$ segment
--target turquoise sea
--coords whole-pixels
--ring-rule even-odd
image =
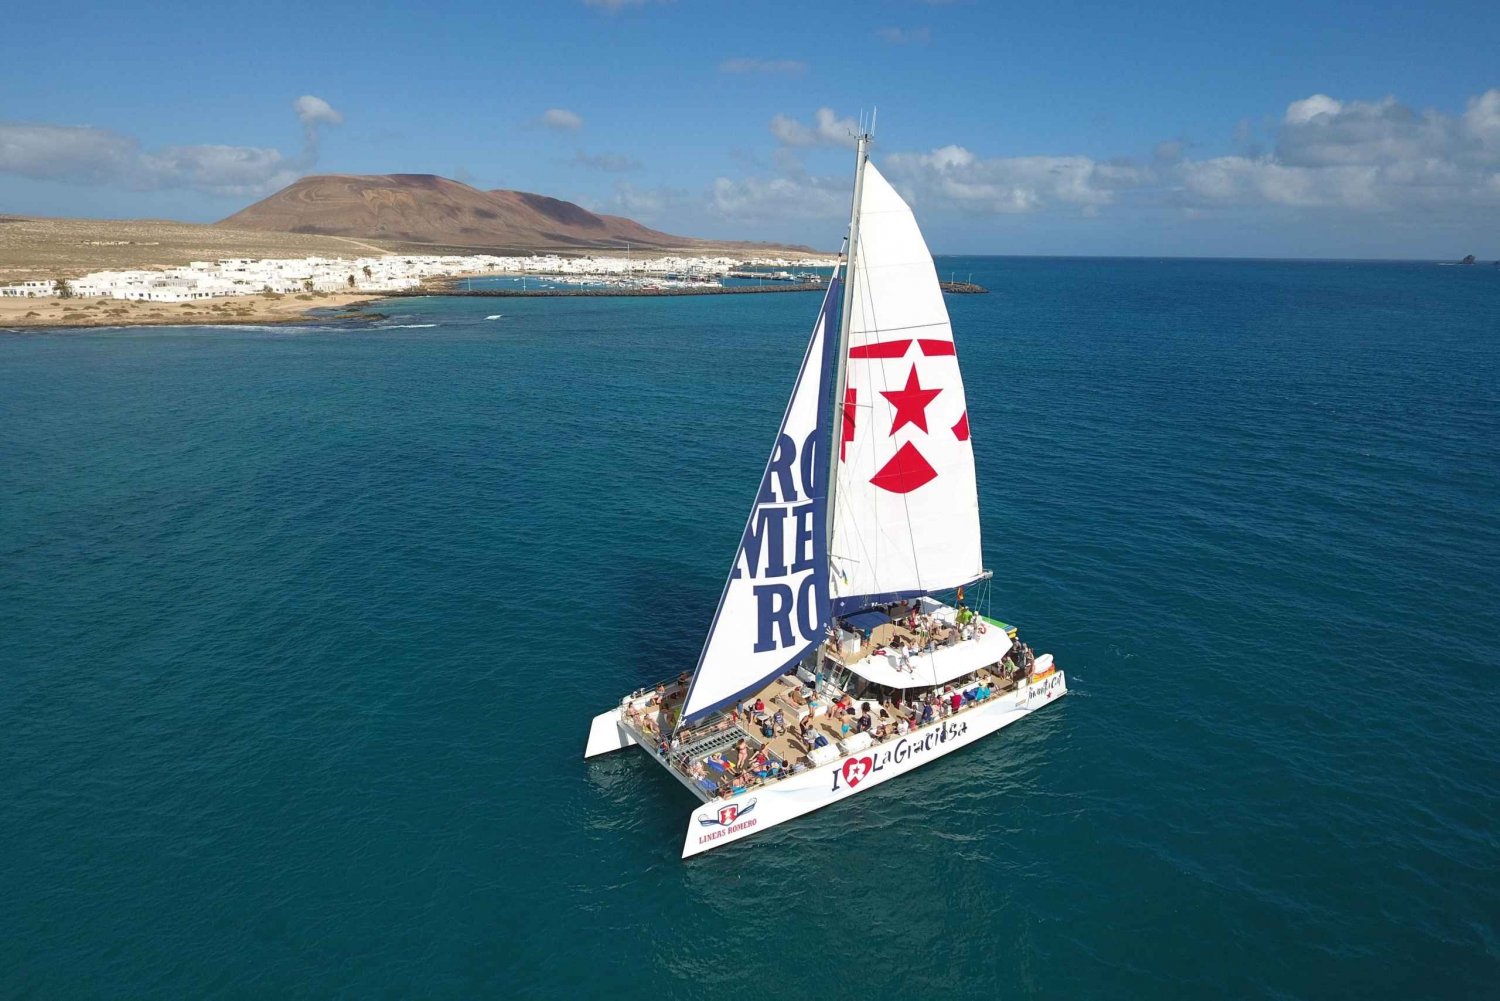
[[[1084,998],[1497,998],[1500,990],[1500,269],[1419,264],[974,258],[939,262],[994,292],[950,299],[979,461],[986,560],[996,572],[993,610],[1068,669],[1072,695],[991,738],[848,802],[684,863],[678,856],[693,800],[639,751],[581,761],[588,720],[630,688],[692,666],[819,302],[810,294],[658,299],[400,300],[380,327],[170,328],[0,334],[0,997],[11,998]]]

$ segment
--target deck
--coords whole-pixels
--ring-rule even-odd
[[[716,714],[694,726],[671,733],[688,686],[685,675],[625,701],[620,721],[705,801],[738,794],[839,758],[849,748],[862,749],[926,730],[1010,690],[1028,673],[1010,655],[1001,660],[909,698],[886,688],[883,698],[868,692],[863,699],[825,678],[817,679],[803,671],[776,678],[735,707]],[[890,636],[871,636],[861,649],[878,649],[877,639],[888,641],[905,628],[893,624]],[[854,660],[824,650],[826,667],[844,666]],[[860,734],[859,719],[869,712],[868,746]],[[853,688],[867,688],[855,675]],[[1031,676],[1043,677],[1051,668]],[[826,744],[817,746],[820,735]]]

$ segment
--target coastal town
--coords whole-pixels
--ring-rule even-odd
[[[773,281],[817,277],[786,270],[832,265],[832,261],[767,257],[749,260],[720,256],[663,256],[659,257],[534,255],[510,257],[479,255],[387,255],[352,258],[230,259],[191,262],[185,266],[154,270],[100,271],[69,279],[34,279],[0,287],[0,298],[99,298],[174,303],[224,297],[329,293],[376,295],[413,290],[434,279],[486,276],[528,276],[563,284],[667,286],[673,283],[718,283],[731,274],[744,277],[746,268],[758,269]]]

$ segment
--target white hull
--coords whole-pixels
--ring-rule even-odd
[[[710,799],[691,812],[682,854],[684,858],[720,847],[841,800],[917,768],[1000,729],[1067,694],[1065,674],[1057,670],[1014,691],[995,695],[987,702],[969,707],[953,716],[781,780],[762,785],[731,799]],[[619,709],[595,717],[586,754],[591,756],[639,742],[619,721]],[[701,797],[688,779],[669,765],[666,769]],[[641,745],[656,758],[654,749]]]

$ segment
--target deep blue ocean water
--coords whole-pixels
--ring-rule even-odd
[[[996,572],[993,610],[1068,669],[1072,695],[983,742],[845,803],[684,863],[678,856],[693,800],[639,751],[580,761],[588,720],[633,687],[692,666],[819,301],[811,294],[669,299],[401,300],[383,328],[171,328],[0,335],[0,997],[500,997],[1209,998],[1497,998],[1500,990],[1500,270],[1401,264],[979,258],[939,262],[992,288],[990,296],[950,297],[980,468],[986,559]]]

